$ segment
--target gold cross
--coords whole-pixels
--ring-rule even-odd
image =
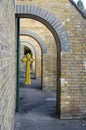
[[[22,62],[26,62],[26,73],[25,80],[25,84],[31,84],[30,77],[30,63],[34,61],[32,57],[31,59],[31,55],[28,53],[29,54],[25,54],[27,55],[22,58]]]

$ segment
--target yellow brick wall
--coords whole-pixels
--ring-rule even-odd
[[[15,33],[15,6],[12,0],[3,0],[5,1],[0,1],[0,34],[0,130],[13,130],[14,128],[14,119],[15,109],[16,91],[16,50]]]
[[[22,0],[17,0],[17,4],[23,4],[34,5],[42,8],[46,10],[50,13],[54,14],[54,15],[60,22],[64,27],[65,31],[66,30],[69,42],[69,50],[66,52],[63,51],[59,52],[59,50],[56,46],[54,39],[50,33],[45,29],[41,28],[41,26],[36,23],[33,28],[33,23],[31,27],[30,21],[29,23],[30,25],[28,29],[30,29],[37,32],[42,38],[44,41],[46,45],[48,50],[48,54],[46,55],[44,55],[44,60],[43,58],[44,64],[44,69],[43,67],[44,72],[43,75],[44,73],[45,78],[43,79],[44,81],[44,85],[45,87],[47,83],[48,85],[49,78],[53,76],[55,80],[55,73],[51,76],[49,72],[48,74],[50,75],[45,74],[45,73],[51,71],[48,69],[52,67],[50,66],[54,66],[52,68],[55,68],[55,71],[58,73],[59,70],[53,65],[57,64],[58,54],[56,59],[56,55],[58,51],[61,56],[62,57],[58,60],[62,61],[59,69],[61,70],[60,81],[60,86],[61,90],[59,95],[61,94],[60,104],[62,105],[60,106],[61,112],[61,118],[74,118],[84,116],[86,113],[86,68],[86,25],[86,21],[71,3],[70,1],[66,0],[26,0],[20,1]],[[22,29],[24,27],[25,29],[25,25],[22,25]],[[49,63],[53,63],[52,65]],[[52,83],[56,83],[55,81]],[[57,89],[58,91],[58,87],[57,85]],[[47,60],[47,65],[46,63]],[[48,87],[50,90],[49,86]],[[39,30],[40,28],[40,32]]]

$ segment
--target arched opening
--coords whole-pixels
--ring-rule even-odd
[[[60,116],[60,96],[61,92],[59,91],[61,91],[60,80],[60,73],[61,69],[60,62],[60,53],[61,49],[63,51],[68,51],[69,49],[69,44],[66,33],[64,28],[54,16],[46,11],[40,8],[32,6],[30,6],[30,9],[27,5],[26,7],[22,6],[19,7],[19,9],[17,5],[16,12],[17,12],[16,15],[17,18],[28,18],[36,20],[42,23],[50,30],[54,37],[56,43],[57,49],[58,50],[57,53],[57,71],[58,69],[57,74],[57,102],[56,100],[57,104],[57,109],[58,107],[57,111],[59,118]]]
[[[42,53],[47,53],[47,49],[44,42],[43,41],[41,37],[34,32],[33,31],[21,30],[20,29],[20,33],[21,37],[22,35],[26,36],[30,36],[31,37],[37,41],[41,49]]]
[[[32,72],[33,72],[35,77],[33,78],[37,78],[38,77],[38,73],[36,69],[38,67],[36,67],[38,63],[37,61],[37,57],[39,53],[40,50],[40,54],[41,54],[41,50],[40,49],[39,51],[40,47],[39,49],[35,48],[34,43],[32,41],[25,39],[20,39],[21,47],[23,45],[29,47],[32,52],[34,61],[32,64]],[[23,50],[24,50],[24,49],[23,48]],[[22,56],[23,56],[23,55],[22,54]],[[24,67],[24,69],[25,69],[25,68]]]
[[[37,73],[40,73],[38,76],[35,77],[40,77],[41,78],[41,88],[43,89],[43,86],[42,85],[44,84],[42,83],[42,77],[43,77],[43,55],[47,53],[47,49],[45,44],[44,42],[40,36],[36,34],[35,32],[32,31],[27,31],[27,30],[20,30],[20,36],[21,36],[21,38],[23,37],[24,38],[24,36],[26,36],[26,38],[29,37],[30,40],[30,37],[34,39],[34,41],[32,43],[34,43],[34,41],[36,41],[40,48],[41,50],[41,58],[40,59],[41,59],[41,71]],[[35,45],[36,43],[34,44]],[[31,36],[29,37],[29,36]],[[39,54],[37,53],[39,55]],[[32,40],[32,39],[31,39]],[[37,70],[37,69],[36,69]]]

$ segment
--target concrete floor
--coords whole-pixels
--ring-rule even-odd
[[[31,78],[32,84],[28,86],[29,85],[24,85],[24,73],[21,73],[20,80],[20,100],[19,113],[16,113],[15,118],[15,130],[86,130],[86,122],[83,120],[60,120],[57,118],[56,111],[56,96],[55,92],[51,91],[47,91],[47,92],[41,90],[41,81],[37,79],[34,79],[32,74],[32,80]]]

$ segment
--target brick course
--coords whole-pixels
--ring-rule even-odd
[[[14,0],[3,0],[5,1],[0,1],[0,130],[13,130],[14,121],[14,117],[15,101],[15,96],[16,80],[16,53],[15,34],[15,7],[13,1]]]

